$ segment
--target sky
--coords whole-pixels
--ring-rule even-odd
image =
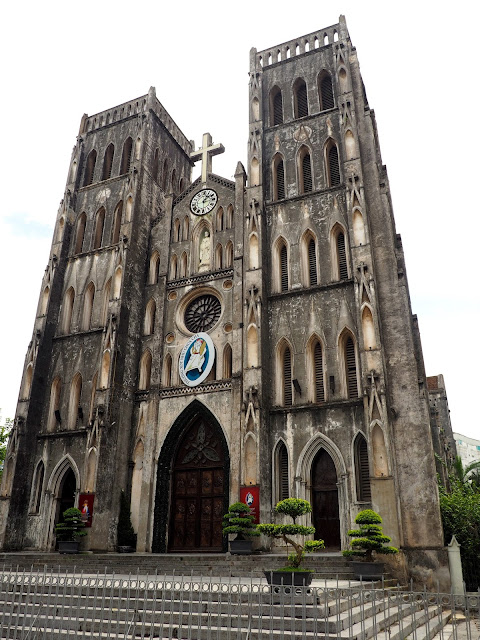
[[[264,49],[337,23],[340,14],[345,14],[351,39],[357,51],[370,106],[375,110],[383,159],[388,170],[397,230],[402,235],[413,310],[418,316],[427,375],[444,374],[454,431],[480,439],[480,417],[471,408],[480,354],[480,340],[475,337],[480,324],[480,297],[476,274],[475,230],[479,211],[478,197],[474,189],[479,138],[474,114],[478,103],[476,30],[480,22],[480,2],[461,0],[448,4],[424,0],[396,2],[314,1],[236,2],[131,2],[98,0],[94,3],[31,1],[2,3],[1,15],[2,97],[0,111],[3,127],[0,166],[2,205],[0,212],[0,302],[0,405],[2,418],[14,417],[26,351],[31,337],[42,277],[48,259],[54,223],[64,188],[82,113],[93,114],[145,94],[155,85],[158,98],[188,138],[199,147],[204,131],[226,147],[225,153],[213,159],[213,172],[232,179],[238,160],[246,164],[248,129],[248,77],[250,48]]]

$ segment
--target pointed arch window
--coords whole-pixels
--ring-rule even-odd
[[[228,242],[225,249],[225,253],[224,266],[226,268],[231,268],[233,265],[233,244],[230,242]]]
[[[155,320],[156,312],[156,304],[154,299],[152,297],[147,304],[146,309],[144,323],[144,335],[148,336],[154,333]]]
[[[299,190],[300,194],[308,193],[313,190],[313,181],[311,161],[311,157],[308,148],[302,147],[299,154],[298,158],[299,186]]]
[[[120,233],[122,214],[123,203],[121,200],[117,205],[116,210],[115,208],[112,230],[112,244],[118,244],[120,237]]]
[[[227,343],[224,349],[223,356],[223,379],[230,379],[232,376],[232,349],[229,343]]]
[[[150,388],[151,373],[152,357],[151,352],[148,350],[143,353],[140,363],[139,382],[139,390],[149,390]]]
[[[73,309],[75,297],[75,290],[71,286],[66,293],[63,304],[62,323],[62,333],[67,334],[71,332],[72,319],[73,313]]]
[[[177,242],[181,241],[181,231],[180,222],[178,218],[176,218],[174,223],[174,227],[173,242]]]
[[[103,298],[103,302],[101,320],[101,326],[105,326],[107,322],[109,305],[111,292],[111,285],[113,279],[109,278],[105,285],[104,289]]]
[[[189,238],[189,219],[188,215],[184,217],[183,224],[183,238],[184,240],[188,240]]]
[[[339,163],[339,158],[338,149],[336,144],[332,139],[327,143],[326,150],[327,178],[327,182],[329,187],[338,186],[341,182],[340,170]]]
[[[308,116],[308,108],[307,89],[305,81],[300,78],[295,82],[294,89],[294,111],[296,119]]]
[[[177,278],[177,257],[174,253],[171,258],[170,269],[170,280],[176,280]]]
[[[338,276],[340,280],[348,279],[348,268],[346,255],[345,236],[343,231],[338,231],[336,238],[337,257],[338,269]]]
[[[317,284],[317,271],[316,250],[316,246],[315,241],[311,236],[308,242],[307,246],[308,262],[308,266],[309,282],[310,286]]]
[[[113,295],[114,299],[118,299],[120,297],[122,280],[122,268],[120,265],[115,271],[114,280],[114,284]]]
[[[104,155],[104,159],[102,175],[102,180],[108,180],[111,176],[112,169],[114,154],[114,146],[111,142],[107,148]]]
[[[322,347],[319,341],[316,340],[313,346],[312,354],[313,356],[314,389],[314,401],[317,403],[321,403],[325,402],[324,370],[323,354]]]
[[[160,257],[158,252],[154,251],[150,259],[150,264],[149,273],[148,284],[157,284],[159,275],[160,261]]]
[[[279,249],[280,275],[280,288],[281,292],[288,291],[289,286],[288,267],[288,254],[286,244],[282,243]]]
[[[216,230],[219,231],[223,231],[224,229],[224,215],[223,208],[219,207],[217,212],[216,219]]]
[[[276,486],[277,492],[276,502],[289,498],[289,475],[288,454],[286,446],[284,442],[280,442],[277,448],[276,461],[277,474],[276,475]]]
[[[31,388],[33,375],[33,364],[34,363],[30,362],[27,367],[25,374],[25,378],[24,380],[22,394],[22,398],[25,399],[30,397]]]
[[[319,75],[319,92],[320,110],[323,111],[334,108],[334,96],[333,91],[332,80],[331,76],[328,72],[324,71]]]
[[[283,104],[282,93],[279,87],[275,85],[272,89],[270,93],[270,122],[271,126],[283,124]]]
[[[130,169],[132,154],[133,145],[133,141],[131,137],[128,137],[124,144],[123,149],[121,162],[120,175],[128,173]]]
[[[230,204],[227,208],[225,223],[225,229],[229,229],[233,227],[233,206]]]
[[[179,273],[180,278],[185,278],[187,275],[187,256],[186,252],[183,252],[181,257],[180,260],[180,275]]]
[[[41,501],[43,492],[43,488],[45,472],[45,467],[42,459],[38,464],[36,468],[35,473],[33,484],[33,490],[31,496],[30,509],[30,513],[34,514],[38,514],[40,510]]]
[[[61,386],[62,386],[60,377],[56,377],[53,381],[51,387],[50,397],[49,412],[47,429],[51,431],[55,428],[56,424],[61,424],[60,408]]]
[[[172,358],[170,354],[167,354],[164,360],[163,382],[163,386],[168,387],[172,386]]]
[[[345,339],[344,344],[344,357],[347,398],[358,398],[358,390],[357,373],[356,360],[355,345],[352,338],[349,334]]]
[[[68,418],[68,429],[75,429],[77,423],[78,411],[80,404],[82,388],[82,377],[80,373],[77,373],[74,377],[71,384],[70,393],[69,403]]]
[[[282,373],[283,406],[291,406],[293,403],[292,376],[292,360],[290,347],[287,345],[285,345],[282,356]]]
[[[92,324],[92,316],[94,301],[95,291],[95,287],[92,281],[87,287],[84,297],[84,303],[82,321],[82,330],[87,331],[91,328]]]
[[[50,291],[50,287],[47,285],[44,289],[42,294],[41,301],[40,310],[40,314],[38,315],[45,315],[47,311],[48,304]]]
[[[283,158],[280,154],[276,154],[274,161],[273,181],[274,189],[273,200],[280,200],[285,199],[285,171]]]
[[[216,268],[218,269],[222,269],[223,257],[223,249],[221,244],[218,244],[215,251],[215,258]]]
[[[83,248],[86,224],[86,214],[83,212],[80,216],[77,223],[76,235],[75,246],[75,254],[81,253]]]
[[[95,167],[97,157],[97,153],[95,149],[90,151],[88,157],[87,155],[86,168],[84,178],[83,186],[87,186],[93,183]]]
[[[103,354],[102,359],[101,371],[100,376],[100,388],[105,389],[108,387],[110,370],[110,364],[111,358],[110,353],[110,349],[106,349]]]
[[[355,439],[354,446],[354,457],[355,467],[356,487],[357,501],[362,502],[369,502],[371,499],[371,493],[368,450],[367,443],[365,438],[362,433],[358,433]]]
[[[93,245],[93,250],[100,248],[102,245],[103,233],[104,229],[105,217],[105,209],[102,207],[97,213],[96,219],[94,240]]]

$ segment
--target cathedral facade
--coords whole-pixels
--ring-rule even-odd
[[[410,575],[426,581],[445,578],[445,554],[438,501],[426,379],[416,318],[412,315],[401,240],[395,229],[386,167],[382,164],[374,114],[368,104],[356,54],[342,16],[338,24],[266,50],[250,52],[248,170],[238,163],[233,182],[212,172],[212,157],[224,149],[205,133],[200,149],[195,149],[160,103],[153,88],[143,97],[82,119],[55,228],[48,267],[45,272],[0,493],[1,541],[4,549],[54,549],[54,526],[65,508],[76,505],[89,511],[87,549],[114,550],[121,489],[129,496],[138,552],[210,552],[226,550],[220,521],[229,503],[246,498],[262,521],[271,521],[274,504],[285,497],[303,497],[312,503],[311,521],[328,549],[344,549],[357,512],[370,507],[382,514],[385,531],[402,551],[396,564]],[[202,176],[191,182],[193,163],[201,162]]]

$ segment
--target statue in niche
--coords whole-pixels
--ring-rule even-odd
[[[209,270],[210,266],[211,256],[211,248],[210,233],[206,229],[203,235],[202,233],[202,238],[200,242],[199,255],[199,271],[205,271]]]

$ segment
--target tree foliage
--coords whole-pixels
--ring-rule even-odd
[[[383,534],[382,519],[380,515],[371,509],[367,509],[360,512],[355,519],[355,523],[359,525],[359,529],[349,530],[348,535],[353,538],[351,543],[352,549],[342,551],[343,555],[347,557],[357,556],[365,558],[367,562],[373,562],[373,552],[381,554],[394,554],[399,552],[395,547],[385,545],[385,543],[391,542],[391,538]]]
[[[239,540],[243,540],[249,537],[259,536],[261,532],[258,532],[254,523],[255,518],[251,511],[250,507],[244,503],[240,502],[236,502],[229,506],[228,512],[223,517],[222,525],[224,534],[237,534],[236,539]]]

